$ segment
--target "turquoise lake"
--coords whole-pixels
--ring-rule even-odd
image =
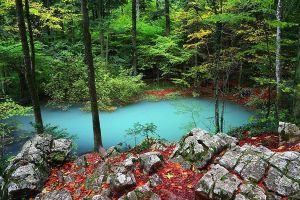
[[[210,99],[186,98],[181,99],[154,102],[142,102],[118,108],[115,112],[100,112],[100,119],[102,133],[103,143],[105,148],[116,145],[122,142],[134,146],[136,140],[126,134],[126,130],[133,127],[133,124],[137,122],[142,123],[154,123],[157,127],[157,134],[162,138],[172,141],[178,140],[187,132],[189,128],[192,128],[191,123],[196,124],[200,128],[210,131],[214,131],[214,101]],[[93,139],[91,113],[81,111],[80,106],[72,106],[69,110],[65,111],[56,110],[45,107],[42,107],[42,113],[44,124],[49,124],[57,126],[69,132],[77,137],[76,141],[79,154],[93,150]],[[235,127],[248,123],[250,118],[254,113],[239,105],[230,102],[226,102],[225,107],[225,132]],[[17,118],[20,123],[20,127],[21,131],[32,131],[31,122],[34,120],[32,115],[27,117],[19,117]],[[137,138],[137,143],[143,139]]]

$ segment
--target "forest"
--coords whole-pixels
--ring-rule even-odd
[[[1,0],[0,9],[0,199],[35,199],[40,200],[61,199],[200,199],[298,199],[300,194],[300,0],[95,0]],[[275,153],[270,160],[259,157],[247,173],[237,169],[240,160],[234,149],[233,138],[237,138],[237,146],[243,148],[248,145],[255,147],[261,145]],[[227,176],[232,181],[232,176],[239,178],[233,183],[223,183],[237,185],[236,191],[228,191],[219,183],[222,192],[207,192],[206,173],[218,173],[221,167],[230,172]],[[265,192],[248,195],[242,191],[250,185],[237,183],[248,179],[256,183],[252,185]],[[231,170],[222,163],[232,151],[238,161]],[[130,165],[131,172],[116,172],[112,166],[120,162]],[[271,183],[277,172],[270,172],[273,168],[280,171],[279,176],[287,178],[278,183]],[[265,167],[264,176],[256,180],[257,165]],[[58,173],[66,175],[74,173],[68,182],[59,181]],[[128,183],[119,182],[117,173],[125,173]],[[90,177],[105,177],[99,183]],[[291,167],[291,174],[279,170]],[[110,166],[107,174],[102,163]],[[27,177],[19,184],[17,177]],[[293,188],[279,188],[294,183]],[[79,171],[79,165],[85,171],[83,176]],[[243,174],[255,174],[250,179]],[[148,179],[150,186],[143,189]],[[152,163],[154,158],[162,162]],[[247,154],[248,158],[258,155]],[[272,160],[278,154],[280,158]],[[296,159],[290,159],[292,153]]]

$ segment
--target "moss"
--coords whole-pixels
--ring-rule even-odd
[[[63,162],[65,160],[66,156],[65,157],[64,153],[58,152],[53,152],[55,153],[51,153],[50,158],[52,162]]]

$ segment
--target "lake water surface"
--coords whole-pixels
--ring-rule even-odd
[[[196,123],[197,127],[210,131],[214,131],[214,101],[209,99],[183,98],[182,99],[159,101],[160,102],[142,102],[118,108],[115,112],[100,112],[100,120],[104,147],[107,148],[111,146],[116,145],[121,142],[134,145],[135,139],[125,134],[126,130],[133,127],[133,124],[137,122],[142,123],[154,123],[157,127],[157,134],[162,138],[172,141],[178,140],[185,134],[192,124]],[[63,111],[42,107],[42,113],[44,124],[49,124],[58,126],[72,134],[77,136],[76,142],[78,149],[78,153],[90,152],[93,148],[93,139],[91,113],[81,111],[80,106],[73,106],[67,111]],[[249,117],[253,115],[253,112],[247,110],[243,107],[230,102],[226,102],[225,107],[225,132],[232,128],[248,123]],[[27,117],[19,117],[21,131],[29,131],[33,129],[30,124],[33,120],[33,116]],[[137,141],[138,143],[143,138],[138,138]]]

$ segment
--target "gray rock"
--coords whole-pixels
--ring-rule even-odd
[[[161,142],[158,141],[156,142],[155,143],[151,145],[150,149],[155,150],[165,151],[167,149],[165,145]]]
[[[300,130],[298,126],[297,128],[297,125],[290,123],[283,122],[279,122],[278,132],[280,136],[280,142],[284,143],[285,142],[293,142],[300,139]]]
[[[72,145],[72,141],[67,139],[55,139],[57,140],[53,140],[51,148],[50,158],[53,163],[61,163],[67,159],[71,151]]]
[[[0,197],[4,196],[3,195],[4,187],[5,183],[3,177],[0,176]]]
[[[160,196],[155,193],[153,193],[150,198],[150,200],[161,200]]]
[[[234,169],[238,161],[243,154],[242,151],[242,149],[238,146],[235,147],[227,151],[222,157],[219,162],[219,164],[223,166],[228,169]]]
[[[120,155],[120,153],[117,147],[114,146],[110,147],[109,150],[108,148],[106,152],[107,154],[106,158],[107,157],[115,157],[119,155]]]
[[[281,195],[285,196],[289,196],[293,195],[298,192],[299,192],[300,188],[299,183],[296,182],[290,179],[284,175],[277,169],[273,167],[271,167],[265,180],[264,181],[265,184],[268,189]]]
[[[69,191],[62,189],[64,190],[60,190],[46,193],[41,193],[34,199],[37,200],[72,200],[72,197]]]
[[[287,168],[287,172],[286,176],[290,178],[295,180],[300,181],[300,161],[296,160],[293,160],[295,161],[291,161],[288,165]]]
[[[163,165],[163,158],[160,152],[147,152],[149,153],[145,153],[141,155],[140,156],[140,161],[142,169],[146,172],[150,174],[153,173],[155,173],[157,169]]]
[[[48,173],[41,170],[36,166],[34,164],[30,163],[30,164],[25,165],[18,168],[11,174],[7,188],[9,197],[13,199],[17,197],[20,198],[22,197],[27,198],[40,192],[48,176]]]
[[[207,134],[209,133],[205,131],[200,129],[194,129],[184,137],[176,147],[172,153],[171,158],[175,158],[179,156],[182,156],[184,160],[193,163],[198,168],[202,168],[207,165],[207,164],[211,159],[214,155],[218,153],[227,147],[234,146],[238,141],[234,138],[222,133],[220,133],[213,135]]]
[[[109,173],[109,167],[107,163],[105,162],[103,162],[98,165],[93,173],[93,174],[87,176],[86,181],[86,186],[88,189],[92,189],[95,191],[100,191],[101,189],[101,185],[105,182],[107,181]]]
[[[92,200],[110,200],[110,198],[106,196],[100,195],[96,195],[92,197]]]
[[[261,180],[264,175],[265,172],[267,167],[267,163],[259,157],[255,155],[247,154],[246,154],[240,158],[236,167],[235,166],[235,171],[241,175],[244,179],[253,181],[258,182]]]
[[[87,165],[87,161],[85,155],[81,155],[83,156],[78,157],[74,162],[77,166],[82,167],[86,167]]]
[[[213,165],[211,169],[202,177],[196,186],[195,191],[195,199],[209,199],[207,198],[214,199],[230,199],[233,197],[239,186],[242,182],[234,175],[230,174],[228,170],[221,166],[217,164],[218,165]]]
[[[9,196],[9,198],[28,198],[35,194],[39,193],[42,188],[44,183],[48,177],[51,164],[54,164],[49,161],[53,154],[61,153],[60,157],[63,161],[71,150],[71,141],[63,139],[53,140],[53,136],[46,134],[41,135],[36,135],[31,139],[24,144],[20,152],[12,161],[8,166],[5,171],[5,175],[9,181],[5,189],[6,189]]]
[[[112,190],[112,191],[117,192],[130,188],[136,185],[136,181],[134,176],[133,173],[129,172],[125,173],[121,173],[113,174],[110,178],[110,186]]]
[[[158,174],[153,174],[150,178],[149,180],[150,184],[151,187],[155,187],[163,183],[162,179],[160,178]]]
[[[142,186],[141,186],[130,192],[126,194],[120,198],[118,199],[121,200],[137,200],[146,199],[150,199],[153,194],[153,193],[149,186],[147,184]]]
[[[250,183],[245,183],[247,184],[242,184],[240,187],[240,193],[236,195],[235,200],[254,200],[252,199],[259,200],[266,200],[267,197],[266,196],[263,189]]]
[[[53,139],[51,135],[45,135],[36,135],[31,139],[26,142],[23,146],[21,150],[17,155],[10,163],[6,169],[5,172],[8,176],[17,168],[28,163],[32,163],[36,164],[40,166],[41,165],[46,167],[47,157],[49,154],[51,150],[51,145],[52,139]]]
[[[127,158],[123,161],[123,164],[126,168],[130,170],[133,169],[135,162],[138,161],[138,158],[134,156],[131,156]]]

